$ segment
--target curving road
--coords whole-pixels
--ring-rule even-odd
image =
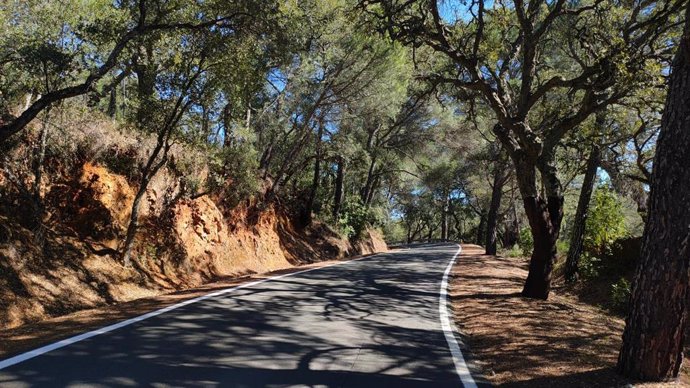
[[[89,334],[77,342],[35,356],[30,353],[0,362],[0,387],[219,387],[429,387],[438,388],[463,386],[441,324],[439,293],[444,272],[458,250],[456,244],[436,244],[420,246],[256,283],[165,311],[98,335]]]

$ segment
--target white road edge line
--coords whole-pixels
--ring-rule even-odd
[[[107,326],[58,341],[54,343],[40,347],[4,360],[0,361],[0,370],[1,370],[47,353],[73,344],[90,338],[116,330],[153,317],[169,312],[188,305],[219,296],[241,289],[291,276],[297,275],[316,270],[348,264],[364,259],[372,258],[382,254],[375,254],[327,265],[322,267],[316,267],[292,273],[271,277],[264,279],[217,291],[175,304]]]
[[[477,388],[477,384],[474,380],[466,363],[459,344],[456,338],[451,322],[450,314],[448,306],[448,278],[450,273],[457,258],[462,251],[462,247],[458,243],[458,250],[450,261],[444,272],[440,290],[439,305],[439,310],[442,330],[452,356],[456,371],[464,388]]]

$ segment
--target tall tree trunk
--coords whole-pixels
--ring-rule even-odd
[[[637,268],[631,296],[631,307],[623,337],[623,343],[618,362],[618,371],[629,377],[647,380],[663,380],[676,377],[681,367],[684,337],[687,323],[689,290],[690,240],[688,226],[690,222],[690,152],[690,53],[690,3],[687,4],[684,32],[672,66],[668,92],[653,167],[648,218],[644,234],[641,259]]]
[[[489,210],[487,217],[485,247],[487,255],[495,255],[497,252],[497,232],[498,216],[501,204],[505,179],[505,175],[504,166],[498,161],[494,162],[493,183],[491,199]]]
[[[516,173],[526,215],[528,219],[534,243],[534,249],[531,256],[528,275],[522,293],[524,297],[547,300],[550,291],[553,267],[557,252],[556,244],[559,234],[563,208],[563,197],[558,194],[558,182],[553,170],[545,162],[540,169],[546,192],[548,196],[546,201],[542,195],[538,194],[536,182],[536,163],[527,159],[523,154],[515,154],[513,157],[516,169]]]
[[[345,163],[344,158],[338,157],[337,161],[336,170],[335,192],[334,194],[333,219],[337,221],[339,218],[342,205],[343,201],[343,191],[345,167]]]
[[[148,160],[142,170],[142,181],[133,202],[130,219],[122,249],[121,256],[123,262],[125,266],[131,266],[131,253],[138,228],[138,219],[141,200],[146,192],[149,183],[152,179],[165,164],[168,159],[168,154],[172,145],[170,141],[173,132],[185,112],[192,102],[191,100],[185,101],[185,91],[177,99],[175,104],[162,126],[158,130],[156,145],[149,156]],[[187,91],[202,72],[198,70],[191,76],[186,85]]]
[[[361,193],[361,200],[363,204],[367,203],[370,196],[370,192],[372,188],[374,177],[374,171],[376,163],[376,154],[374,154],[371,159],[367,174],[367,177],[365,181],[365,184],[361,190],[360,195]]]
[[[598,144],[593,145],[589,156],[576,211],[570,240],[570,244],[565,267],[565,280],[568,282],[573,282],[577,279],[577,275],[579,268],[579,260],[582,253],[585,227],[588,216],[588,210],[594,187],[597,170],[600,162],[600,148]]]
[[[480,216],[479,224],[477,228],[477,231],[476,242],[479,246],[485,240],[486,234],[486,223],[487,213],[485,209],[482,209]]]
[[[323,133],[323,126],[320,122],[318,125],[317,134],[315,141],[315,153],[314,170],[311,188],[310,189],[309,196],[303,210],[301,220],[303,226],[308,226],[312,221],[312,213],[314,209],[314,205],[320,182],[321,168],[321,145]]]

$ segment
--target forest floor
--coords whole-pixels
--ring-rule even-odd
[[[652,388],[669,387],[690,387],[687,367],[678,381],[666,383],[644,384],[627,381],[615,373],[615,366],[625,321],[609,312],[583,302],[556,284],[548,301],[529,300],[519,297],[527,271],[527,259],[484,255],[484,248],[465,244],[454,268],[451,284],[451,297],[458,328],[466,337],[472,358],[489,382],[499,387],[623,387],[631,383],[636,387]]]

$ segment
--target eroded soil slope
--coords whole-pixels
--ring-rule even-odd
[[[274,271],[308,263],[385,250],[385,244],[377,233],[370,230],[356,247],[325,225],[317,222],[306,228],[297,228],[285,211],[274,206],[261,209],[249,202],[230,209],[223,208],[222,201],[206,196],[194,198],[179,198],[179,189],[171,176],[161,173],[146,193],[140,221],[142,227],[135,245],[134,266],[129,268],[122,266],[118,252],[130,215],[135,188],[126,178],[98,165],[84,162],[75,178],[58,180],[43,189],[49,213],[44,228],[27,228],[20,203],[0,213],[0,328],[11,328],[76,311],[195,287],[216,279]]]

